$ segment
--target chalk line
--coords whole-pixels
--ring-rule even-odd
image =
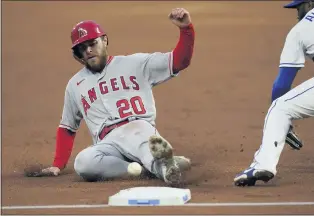
[[[314,202],[258,202],[254,203],[254,202],[240,202],[236,203],[189,203],[182,205],[178,205],[181,207],[217,207],[222,206],[226,207],[245,206],[245,207],[252,206],[296,206],[313,205],[314,207]],[[33,206],[29,205],[23,206],[4,206],[0,208],[3,210],[16,210],[35,209],[63,209],[84,208],[101,208],[116,207],[120,207],[118,206],[113,206],[106,204],[101,204],[97,205],[96,204],[92,205],[41,205]],[[131,206],[125,206],[128,207],[133,207]],[[151,207],[155,207],[157,206],[153,206]],[[146,205],[141,205],[144,206]]]

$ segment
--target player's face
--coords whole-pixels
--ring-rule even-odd
[[[313,8],[312,6],[313,2],[306,2],[304,3],[303,3],[298,6],[297,5],[298,19],[299,21],[302,20],[305,15]]]
[[[87,41],[79,45],[79,52],[81,53],[83,57],[83,61],[84,61],[87,68],[93,72],[101,72],[104,68],[106,64],[107,58],[107,37],[105,36],[104,38],[100,37],[92,40]]]

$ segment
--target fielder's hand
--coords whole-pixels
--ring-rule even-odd
[[[61,170],[57,167],[50,167],[43,169],[39,166],[33,166],[26,168],[24,171],[24,175],[27,177],[36,177],[53,176],[58,176],[60,174]]]
[[[174,24],[180,28],[182,28],[186,27],[191,23],[191,19],[190,15],[188,11],[182,8],[174,8],[170,14],[169,13],[169,18]]]

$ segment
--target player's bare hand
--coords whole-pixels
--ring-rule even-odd
[[[176,8],[172,10],[168,17],[174,24],[180,28],[187,27],[191,22],[191,18],[189,13],[186,9],[182,8]]]
[[[24,170],[24,175],[27,177],[36,177],[53,176],[58,176],[60,174],[61,170],[57,167],[50,167],[42,169],[40,166],[37,165],[29,167]]]
[[[42,170],[42,173],[47,175],[51,175],[58,176],[60,174],[61,170],[57,167],[48,167],[50,168],[46,168]]]

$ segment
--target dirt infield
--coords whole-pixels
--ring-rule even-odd
[[[190,157],[194,165],[188,177],[188,187],[192,191],[192,203],[241,202],[305,202],[314,201],[314,149],[311,142],[314,138],[312,119],[296,122],[296,131],[306,143],[301,151],[293,151],[287,145],[280,160],[278,175],[268,185],[261,184],[253,188],[238,188],[232,185],[234,175],[249,165],[255,151],[260,146],[264,116],[270,104],[272,83],[277,74],[279,58],[286,34],[296,21],[296,11],[281,8],[284,2],[127,2],[34,2],[2,2],[2,174],[2,206],[23,205],[94,204],[106,204],[109,196],[121,189],[137,186],[163,186],[160,180],[132,181],[119,180],[112,182],[91,183],[83,182],[74,174],[73,161],[77,153],[92,142],[85,123],[80,129],[75,141],[74,150],[64,175],[56,178],[24,178],[22,172],[28,164],[38,163],[49,165],[53,159],[55,144],[55,134],[62,111],[64,90],[69,78],[79,70],[80,66],[72,57],[70,50],[70,32],[74,24],[85,19],[93,19],[100,23],[109,34],[109,51],[111,55],[126,54],[141,52],[168,51],[175,47],[178,37],[178,30],[166,17],[173,7],[184,7],[190,11],[196,32],[195,52],[191,66],[176,78],[155,88],[154,92],[157,105],[157,128],[174,145],[176,154]],[[63,210],[6,210],[1,213],[7,214],[59,214],[63,213],[82,214],[229,214],[299,214],[314,213],[314,206],[294,206],[288,207],[226,207],[132,208],[81,209]],[[306,62],[306,68],[297,76],[294,86],[313,75],[313,64]]]

